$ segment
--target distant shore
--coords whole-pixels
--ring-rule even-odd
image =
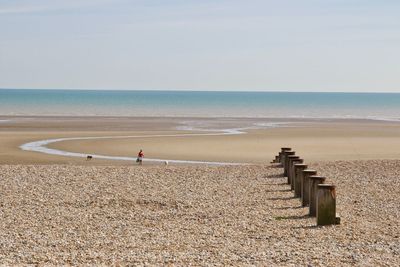
[[[106,155],[112,157],[125,157],[134,158],[139,149],[144,149],[146,158],[166,160],[247,163],[261,164],[268,162],[282,146],[291,146],[312,161],[338,160],[393,159],[400,158],[400,122],[352,119],[305,119],[215,118],[176,118],[148,117],[73,117],[33,116],[28,117],[14,116],[0,116],[0,144],[3,148],[0,157],[0,164],[51,164],[122,165],[133,164],[132,162],[106,159],[94,159],[88,162],[83,158],[48,154],[21,150],[20,146],[29,142],[62,138],[75,138],[75,140],[67,140],[49,144],[45,147],[62,151],[92,155]],[[148,165],[160,163],[148,161]],[[229,134],[233,131],[243,134]],[[94,137],[94,139],[78,139],[81,138]],[[119,138],[103,138],[105,137],[121,137]],[[125,138],[121,136],[135,136]]]

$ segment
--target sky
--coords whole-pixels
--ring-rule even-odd
[[[236,91],[305,91],[400,92],[400,0],[189,0],[0,0],[0,88],[88,89],[157,90],[213,90]]]

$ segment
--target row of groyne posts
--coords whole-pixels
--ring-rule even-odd
[[[283,147],[279,153],[271,163],[276,164],[277,167],[282,167],[284,171],[284,177],[287,177],[287,182],[291,187],[294,192],[294,196],[300,198],[302,207],[309,207],[309,216],[316,217],[317,225],[321,226],[326,225],[340,224],[340,218],[336,214],[336,198],[335,185],[331,184],[325,184],[326,177],[317,175],[317,171],[312,169],[308,169],[308,165],[304,164],[304,160],[297,156],[291,148]]]

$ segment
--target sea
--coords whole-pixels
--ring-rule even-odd
[[[0,89],[0,115],[7,116],[100,116],[155,117],[225,117],[248,118],[340,118],[385,120],[400,121],[400,93],[330,93],[308,92],[241,92],[201,91],[133,91],[111,90],[74,90],[20,89]]]

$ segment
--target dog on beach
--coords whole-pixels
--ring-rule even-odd
[[[93,157],[94,156],[88,155],[87,156],[86,160],[91,160]]]

